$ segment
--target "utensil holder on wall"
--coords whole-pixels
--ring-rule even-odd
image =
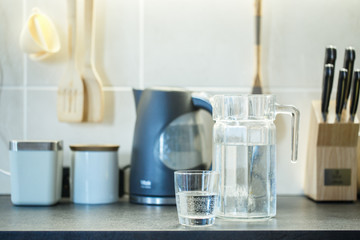
[[[331,100],[329,108],[330,110],[326,122],[323,121],[321,113],[321,105],[320,101],[313,101],[310,116],[310,126],[307,157],[306,163],[304,191],[307,196],[316,201],[356,201],[357,195],[357,151],[359,124],[359,120],[355,118],[354,122],[350,122],[348,113],[343,112],[341,121],[337,122],[334,110],[335,108],[335,102]]]

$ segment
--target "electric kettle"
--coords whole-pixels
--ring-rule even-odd
[[[131,159],[130,182],[130,202],[142,204],[161,205],[175,205],[174,177],[174,171],[186,169],[208,169],[212,161],[212,133],[213,121],[211,115],[212,108],[210,104],[188,91],[182,89],[158,88],[148,88],[144,90],[133,90],[135,100],[137,116],[135,126]]]

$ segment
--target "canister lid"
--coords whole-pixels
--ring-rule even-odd
[[[9,142],[9,150],[12,151],[54,151],[63,150],[63,142],[62,140],[58,141],[51,141],[31,140],[13,140]]]
[[[73,151],[116,151],[118,150],[120,146],[118,145],[70,145],[70,149]]]

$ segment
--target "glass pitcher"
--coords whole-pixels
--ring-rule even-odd
[[[274,217],[276,213],[276,127],[273,122],[277,114],[291,114],[292,118],[292,144],[291,142],[292,154],[291,159],[294,163],[297,159],[297,154],[299,119],[299,112],[295,107],[291,106],[280,105],[276,103],[275,95],[244,95],[232,96],[216,95],[211,100],[213,108],[213,118],[215,122],[213,134],[213,168],[220,173],[220,185],[218,207],[216,215],[219,217],[240,219],[259,218],[267,218]]]

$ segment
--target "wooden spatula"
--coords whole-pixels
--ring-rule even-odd
[[[101,80],[95,68],[94,54],[95,48],[95,17],[93,5],[93,0],[83,0],[84,6],[84,17],[83,21],[84,25],[84,33],[83,38],[84,46],[84,65],[81,70],[81,74],[85,85],[85,121],[92,122],[102,122],[104,115],[104,99]]]
[[[256,37],[255,41],[255,50],[256,56],[255,54],[256,60],[256,69],[255,76],[252,89],[252,94],[262,94],[263,92],[262,88],[261,69],[261,43],[260,39],[261,35],[261,1],[263,0],[255,0],[255,27],[256,31],[255,36]]]
[[[69,48],[68,46],[69,54],[69,58],[68,63],[67,70],[65,74],[60,82],[58,87],[57,100],[57,115],[59,120],[65,122],[79,122],[83,121],[84,115],[84,88],[83,81],[76,67],[75,55],[76,31],[76,0],[67,0],[68,12],[68,24]]]

